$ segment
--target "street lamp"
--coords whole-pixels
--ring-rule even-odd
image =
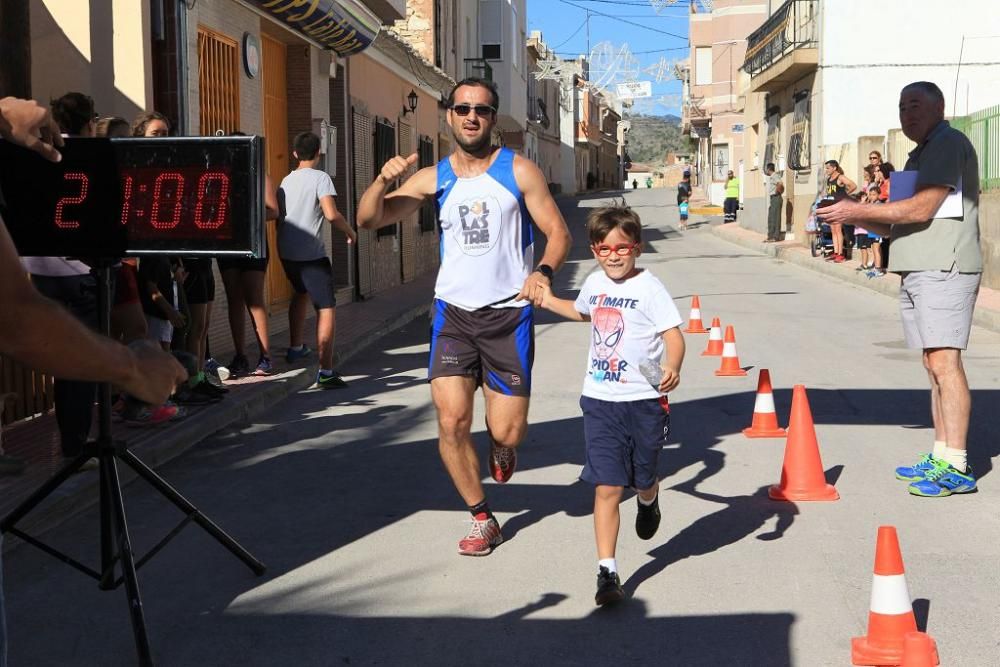
[[[408,104],[408,108],[404,105],[402,112],[404,117],[409,113],[413,113],[417,107],[418,101],[418,97],[414,90],[411,89],[411,91],[407,97]]]

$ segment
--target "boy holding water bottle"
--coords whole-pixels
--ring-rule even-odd
[[[580,405],[583,410],[587,460],[580,478],[595,485],[594,514],[598,561],[596,604],[603,605],[625,598],[618,574],[615,554],[620,521],[619,507],[625,487],[637,490],[636,532],[641,539],[651,539],[659,526],[657,463],[659,453],[669,433],[670,415],[666,394],[678,385],[686,346],[679,328],[683,320],[664,285],[648,271],[635,266],[641,251],[641,223],[638,215],[629,208],[613,206],[594,210],[588,218],[587,227],[592,253],[603,270],[590,273],[575,301],[558,299],[547,288],[541,306],[567,319],[591,323],[592,336]]]

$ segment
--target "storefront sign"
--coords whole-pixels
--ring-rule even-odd
[[[373,13],[358,0],[245,0],[267,14],[279,20],[304,36],[344,57],[361,52],[373,42],[379,30],[381,22]]]

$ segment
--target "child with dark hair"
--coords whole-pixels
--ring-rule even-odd
[[[620,521],[619,506],[625,487],[637,490],[636,534],[643,540],[651,539],[659,526],[657,463],[659,453],[669,433],[670,413],[666,394],[678,386],[686,346],[678,326],[683,322],[665,286],[647,270],[635,266],[641,251],[641,223],[638,214],[626,207],[606,207],[591,212],[587,224],[593,255],[603,270],[589,274],[575,302],[555,297],[547,287],[541,306],[568,319],[592,323],[591,343],[580,404],[583,411],[587,461],[580,478],[595,485],[594,521],[598,560],[596,604],[602,605],[624,599],[625,595],[619,579],[615,555]]]
[[[288,312],[291,344],[286,355],[287,361],[293,362],[308,355],[311,351],[304,343],[304,323],[310,299],[317,313],[317,340],[320,358],[320,368],[317,378],[319,388],[342,388],[347,384],[333,368],[333,350],[335,334],[335,310],[336,302],[331,261],[327,254],[323,236],[323,222],[331,224],[344,233],[349,244],[356,240],[356,234],[335,205],[336,192],[329,174],[316,168],[320,158],[320,138],[311,131],[295,136],[293,156],[299,161],[297,168],[283,179],[278,189],[278,250],[284,270],[295,292]]]
[[[70,92],[50,102],[53,117],[63,133],[71,136],[88,137],[95,136],[95,126],[96,118],[94,100],[90,97],[80,92]]]

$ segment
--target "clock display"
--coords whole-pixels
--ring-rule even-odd
[[[1,210],[21,255],[112,257],[153,253],[262,256],[264,244],[263,175],[263,138],[242,136],[201,138],[67,139],[62,162],[52,165],[33,153],[0,141],[0,188],[7,197]]]

